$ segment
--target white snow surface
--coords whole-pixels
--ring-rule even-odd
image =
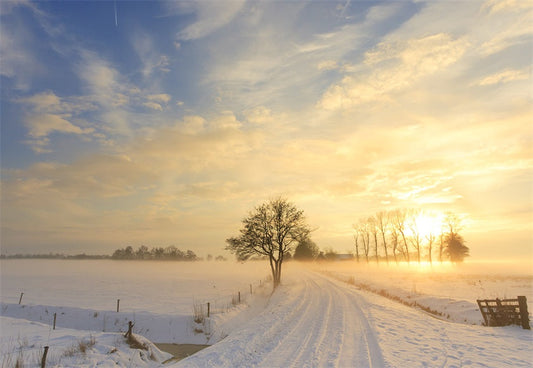
[[[9,261],[2,261],[2,305],[0,321],[0,365],[10,367],[21,355],[26,366],[39,367],[43,346],[50,346],[47,367],[159,367],[488,367],[533,367],[533,332],[516,326],[493,328],[480,325],[480,316],[474,318],[476,296],[491,297],[498,287],[482,294],[477,286],[495,278],[493,273],[475,273],[471,279],[464,274],[465,283],[432,272],[416,276],[416,290],[406,274],[381,270],[379,277],[370,270],[362,271],[347,263],[302,267],[295,263],[286,263],[282,285],[272,294],[270,284],[261,283],[268,271],[267,262],[254,262],[243,265],[231,263],[180,264],[170,263],[156,265],[157,271],[146,263],[130,262],[102,263],[113,268],[95,267],[99,261]],[[179,362],[165,362],[169,357],[149,341],[213,345]],[[531,295],[531,274],[498,278],[504,290],[523,295]],[[389,294],[431,305],[431,310],[444,312],[436,317],[416,307],[406,305],[358,287],[358,282]],[[135,349],[125,344],[123,336],[128,320],[133,320],[135,336],[146,346],[146,350]],[[210,317],[199,323],[192,321],[193,307],[204,306],[211,299],[216,307]],[[102,306],[113,304],[109,297],[119,295],[125,307],[119,312]],[[242,304],[233,305],[237,291],[241,291]],[[58,321],[56,331],[51,328],[54,312]],[[168,284],[179,285],[179,293],[173,293]],[[25,292],[22,305],[17,303],[21,291]],[[79,351],[79,343],[88,345],[84,352]],[[23,276],[33,273],[42,277],[31,278]],[[82,294],[83,305],[76,296]],[[247,290],[252,283],[253,295]],[[82,274],[72,273],[81,268]]]

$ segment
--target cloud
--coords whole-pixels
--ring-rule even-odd
[[[479,81],[479,86],[488,86],[501,83],[506,83],[515,81],[526,80],[530,78],[529,72],[525,70],[504,70],[504,71],[494,74],[488,76]]]
[[[159,104],[158,103],[149,101],[150,102],[144,102],[143,105],[144,106],[154,110],[163,111],[163,107]]]
[[[146,98],[150,101],[160,102],[163,103],[167,103],[171,100],[171,96],[167,94],[154,94],[150,95],[147,95]]]
[[[132,43],[133,47],[140,59],[142,64],[142,73],[145,78],[151,77],[155,72],[170,73],[170,61],[168,56],[158,52],[151,37],[144,33],[137,32],[135,36],[132,39]]]
[[[87,134],[92,132],[92,129],[82,129],[72,124],[60,115],[46,114],[35,116],[30,116],[26,121],[29,128],[29,135],[33,138],[40,138],[48,136],[51,132],[57,132],[75,134]]]
[[[29,31],[25,29],[21,26],[21,22],[15,22],[11,19],[6,19],[7,15],[2,14],[2,20],[0,23],[0,53],[2,56],[2,66],[0,69],[0,75],[13,80],[17,89],[26,90],[30,88],[33,77],[43,71],[42,65],[37,61],[37,57],[32,49],[33,38]],[[1,2],[3,4],[12,2]]]
[[[59,97],[49,90],[32,96],[17,99],[16,102],[26,105],[27,109],[27,113],[24,120],[27,128],[30,139],[26,141],[36,153],[47,153],[52,151],[49,149],[50,139],[50,135],[55,133],[81,135],[88,135],[94,132],[94,129],[89,127],[80,127],[72,122],[73,114],[79,114],[94,109],[94,107],[91,103],[79,98],[63,99]]]
[[[143,106],[147,107],[154,110],[162,111],[164,110],[164,106],[166,106],[171,99],[171,96],[167,94],[151,94],[144,97],[149,101],[143,102]]]
[[[322,71],[333,70],[337,69],[338,67],[337,62],[333,60],[325,60],[327,61],[323,61],[318,64],[317,68]]]
[[[394,42],[384,41],[365,54],[365,63],[368,67],[366,74],[356,73],[346,75],[341,82],[330,87],[324,94],[319,102],[318,106],[327,110],[348,109],[363,103],[376,102],[386,100],[391,93],[395,93],[413,85],[422,78],[445,71],[447,67],[458,61],[464,53],[469,44],[463,39],[454,39],[448,34],[441,33],[400,42]]]
[[[211,34],[229,23],[234,19],[245,4],[245,0],[237,0],[233,1],[211,1],[171,2],[171,6],[179,13],[194,13],[197,20],[177,33],[178,40],[192,40],[202,38]]]

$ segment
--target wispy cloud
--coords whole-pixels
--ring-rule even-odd
[[[365,63],[369,69],[364,67],[356,73],[346,75],[340,83],[330,87],[319,102],[319,107],[329,110],[338,109],[349,109],[362,103],[379,102],[388,99],[390,93],[396,93],[411,86],[422,78],[445,70],[449,66],[459,60],[469,44],[463,39],[454,39],[448,34],[439,33],[432,35],[400,42],[382,42],[375,48],[367,52],[365,56]]]
[[[233,20],[244,5],[245,0],[237,0],[233,1],[198,1],[176,2],[169,2],[170,10],[183,14],[191,13],[195,15],[196,19],[194,22],[178,32],[177,37],[181,40],[192,40],[201,38],[209,35],[227,24]]]
[[[140,59],[142,64],[142,73],[145,78],[151,78],[155,72],[169,73],[170,67],[169,56],[157,51],[153,41],[150,36],[145,33],[137,32],[132,38],[131,40],[133,47]]]

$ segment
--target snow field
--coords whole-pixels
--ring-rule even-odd
[[[258,280],[268,272],[267,262],[240,264],[196,264],[176,270],[177,265],[148,263],[103,263],[114,268],[97,268],[87,260],[78,265],[87,280],[79,284],[70,281],[84,278],[71,275],[74,270],[68,261],[59,261],[55,268],[45,264],[40,278],[25,278],[24,274],[36,272],[22,268],[28,264],[16,263],[2,269],[2,306],[0,351],[11,358],[23,347],[30,366],[36,366],[42,346],[50,346],[50,366],[67,367],[121,366],[154,367],[160,366],[195,367],[459,367],[533,367],[533,332],[516,326],[489,328],[465,322],[460,314],[476,303],[479,282],[486,287],[490,276],[496,290],[507,289],[522,295],[531,295],[531,274],[508,276],[487,272],[488,276],[466,272],[412,272],[415,276],[381,266],[378,270],[357,268],[354,264],[341,262],[307,268],[297,263],[285,264],[283,284],[271,295],[271,285],[255,288],[252,297],[241,291],[244,303],[234,306],[230,303],[237,290],[249,290],[248,280]],[[157,348],[140,351],[123,344],[123,335],[110,330],[125,332],[128,320],[135,321],[134,331],[148,345],[150,341],[207,344],[213,345],[182,361],[161,365],[168,355],[159,355]],[[363,282],[377,289],[430,305],[435,309],[450,312],[451,318],[438,319],[419,309],[410,307],[357,287],[357,282]],[[226,297],[232,307],[221,313],[215,313],[201,323],[192,321],[193,304]],[[108,303],[108,296],[117,294],[121,289],[121,312],[93,307]],[[50,297],[49,281],[54,280],[56,305],[32,303],[32,298]],[[83,308],[68,306],[76,295],[93,293]],[[85,353],[65,354],[91,338],[95,342]],[[58,313],[58,328],[54,331],[51,327],[53,313]],[[20,290],[25,291],[23,305],[17,305]],[[40,264],[30,262],[28,266],[35,267]],[[56,269],[65,262],[66,268]]]
[[[206,366],[227,367],[243,366],[250,367],[482,367],[533,367],[533,332],[516,326],[497,328],[454,323],[438,319],[422,311],[388,299],[317,272],[311,272],[291,265],[280,288],[272,296],[264,311],[229,335],[226,339],[176,364],[177,367],[202,367]]]
[[[516,298],[519,294],[527,297],[530,316],[533,310],[533,277],[530,273],[518,271],[511,264],[509,268],[499,267],[493,268],[489,265],[465,265],[436,264],[432,267],[427,266],[419,268],[414,264],[409,267],[405,265],[369,265],[353,262],[342,262],[334,264],[313,265],[312,268],[365,290],[370,291],[400,302],[423,310],[439,318],[460,323],[480,325],[484,323],[476,301],[477,299]]]

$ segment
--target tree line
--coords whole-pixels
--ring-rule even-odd
[[[54,259],[77,260],[91,260],[108,259],[112,257],[108,255],[88,255],[84,253],[75,255],[66,255],[62,253],[35,254],[24,254],[16,253],[18,254],[8,255],[4,254],[0,255],[0,259]]]
[[[362,218],[353,226],[354,232],[355,257],[357,261],[364,261],[369,262],[373,260],[378,263],[382,260],[386,262],[393,261],[397,263],[403,261],[409,263],[413,261],[420,263],[424,260],[431,264],[435,261],[442,262],[448,260],[455,263],[463,261],[465,257],[469,256],[469,249],[465,244],[465,239],[458,233],[462,229],[460,220],[455,214],[447,213],[445,217],[437,223],[435,218],[432,224],[424,223],[431,215],[419,209],[398,209],[390,211],[381,211],[372,216]]]
[[[147,246],[143,245],[136,249],[131,246],[129,246],[115,250],[110,259],[123,260],[168,260],[191,261],[196,261],[201,259],[191,250],[183,251],[174,246],[162,247],[152,247],[150,250]]]

